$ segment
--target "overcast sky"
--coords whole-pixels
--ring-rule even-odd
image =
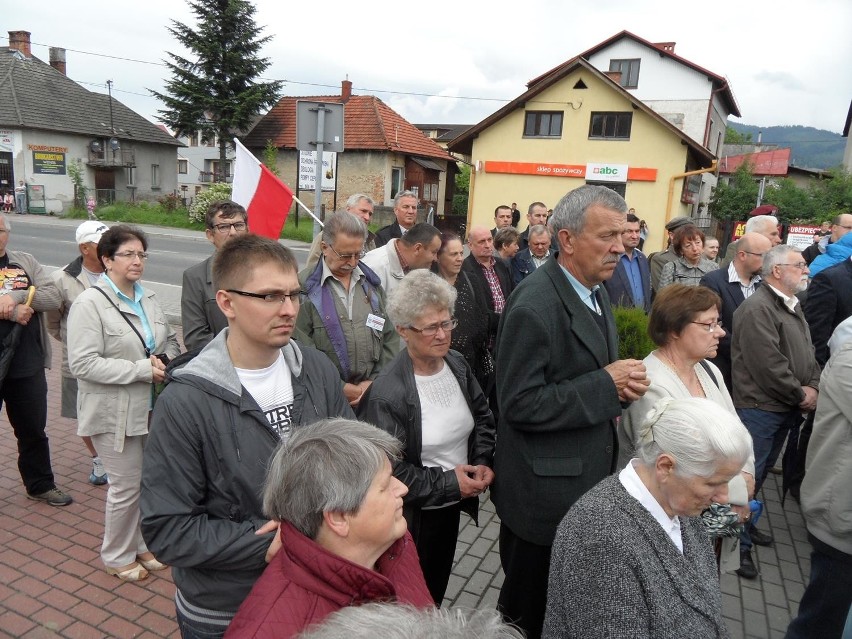
[[[272,38],[262,53],[273,62],[264,77],[284,80],[287,95],[339,94],[340,83],[348,74],[356,93],[377,95],[411,122],[476,123],[524,91],[527,81],[624,29],[652,42],[675,41],[677,54],[729,79],[745,123],[763,126],[798,124],[842,132],[852,96],[852,37],[852,3],[848,0],[751,0],[713,3],[661,0],[597,0],[581,3],[562,0],[431,0],[422,4],[387,0],[304,2],[256,0],[256,20]],[[193,23],[191,14],[183,0],[147,0],[143,2],[85,0],[59,6],[52,0],[27,0],[5,11],[1,44],[7,44],[7,30],[30,30],[34,54],[47,62],[49,45],[67,49],[68,76],[93,91],[106,92],[105,80],[112,79],[115,98],[154,121],[160,104],[146,89],[162,90],[168,71],[161,64],[168,52],[183,53],[181,45],[166,31],[171,19]]]

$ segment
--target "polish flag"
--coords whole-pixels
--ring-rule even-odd
[[[278,178],[251,153],[247,150],[239,140],[235,139],[236,155],[232,191],[232,200],[245,207],[248,217],[249,232],[277,240],[285,223],[294,198],[291,189]]]

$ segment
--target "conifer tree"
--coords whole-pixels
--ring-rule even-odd
[[[201,133],[204,140],[219,139],[219,170],[215,180],[224,181],[227,145],[233,145],[234,136],[249,129],[256,115],[277,101],[282,85],[280,81],[257,81],[270,64],[269,58],[259,57],[260,50],[273,36],[260,36],[263,28],[256,25],[254,18],[255,8],[249,0],[186,0],[198,22],[194,27],[173,20],[169,32],[190,51],[186,57],[167,51],[170,58],[166,63],[172,74],[163,93],[150,91],[166,105],[160,110],[158,119],[180,136]]]

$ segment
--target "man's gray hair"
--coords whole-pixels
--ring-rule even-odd
[[[582,234],[586,221],[586,215],[588,210],[592,205],[596,205],[625,214],[628,208],[626,202],[618,193],[606,187],[591,185],[584,185],[567,193],[556,205],[549,223],[552,232],[555,236],[561,229],[567,229],[574,234]]]
[[[675,399],[669,397],[660,399],[646,416],[638,432],[637,455],[644,466],[652,468],[660,454],[668,454],[675,459],[675,472],[682,477],[711,477],[723,463],[732,462],[739,468],[744,465],[752,450],[751,436],[736,415],[713,401],[702,398]]]
[[[778,221],[776,217],[771,215],[759,215],[751,218],[746,222],[745,231],[746,233],[751,232],[757,232],[762,234],[762,231],[770,226],[774,228],[778,226]]]
[[[420,609],[412,606],[386,602],[343,607],[327,617],[319,624],[300,635],[300,639],[373,639],[377,637],[388,639],[522,639],[524,635],[520,630],[504,622],[498,611],[489,609],[437,608],[432,607]]]
[[[795,253],[800,259],[801,255],[801,251],[793,246],[784,244],[780,244],[773,247],[765,253],[761,271],[761,276],[765,278],[771,276],[773,269],[776,265],[787,263],[790,253]]]
[[[329,247],[339,235],[356,236],[366,239],[367,235],[367,230],[366,226],[360,218],[348,212],[343,211],[341,212],[335,212],[327,216],[322,232],[322,239]]]
[[[354,513],[358,511],[370,486],[388,458],[399,458],[402,444],[391,435],[367,423],[341,418],[322,419],[311,425],[297,428],[277,450],[270,463],[263,494],[263,510],[268,517],[280,521],[287,521],[303,534],[315,540],[322,524],[324,512]]]
[[[446,309],[453,315],[457,292],[447,281],[426,269],[417,269],[408,273],[391,292],[388,297],[387,308],[388,315],[395,326],[413,326],[428,310],[439,309]]]
[[[418,200],[418,197],[413,191],[409,190],[399,191],[395,197],[393,203],[393,207],[396,208],[402,198],[407,197],[412,197]]]
[[[531,238],[535,235],[546,234],[550,235],[551,232],[547,225],[540,224],[538,225],[534,225],[529,228],[528,238]]]
[[[347,200],[345,206],[347,208],[353,207],[357,205],[361,200],[367,200],[371,206],[375,204],[373,199],[369,196],[365,194],[361,193],[355,193],[350,196]]]

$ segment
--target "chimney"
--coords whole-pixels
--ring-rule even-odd
[[[67,75],[66,70],[66,52],[65,48],[51,47],[49,49],[49,62],[52,67],[64,75]]]
[[[30,32],[26,31],[8,31],[9,41],[9,50],[16,50],[23,54],[27,58],[31,58],[31,53]]]
[[[342,81],[341,94],[343,104],[347,103],[352,93],[352,82],[347,79]]]
[[[615,83],[620,85],[621,83],[622,71],[604,71],[604,74]]]
[[[676,42],[661,42],[659,43],[655,43],[654,46],[668,53],[674,54],[675,50]]]

